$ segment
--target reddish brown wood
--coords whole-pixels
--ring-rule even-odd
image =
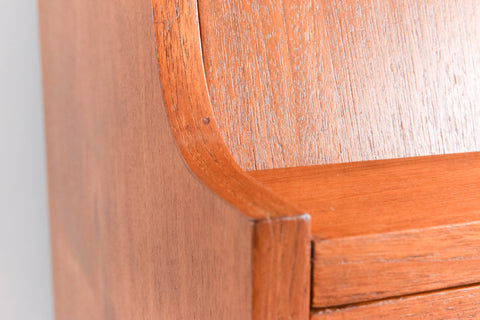
[[[391,320],[418,319],[430,320],[463,319],[476,319],[480,317],[480,286],[470,287],[446,290],[438,292],[415,295],[401,298],[384,300],[371,303],[355,305],[343,308],[335,309],[330,309],[312,312],[311,320],[343,320],[348,319],[363,320],[380,319]]]
[[[255,230],[253,245],[253,315],[254,319],[307,318],[310,298],[310,227],[308,215],[303,215],[301,211],[269,191],[243,171],[232,158],[221,137],[211,105],[206,83],[202,57],[197,7],[197,2],[193,0],[178,2],[167,0],[153,0],[158,59],[166,109],[174,134],[184,158],[189,167],[207,186],[247,215],[252,218]]]
[[[305,319],[309,317],[310,279],[310,223],[302,207],[313,214],[314,255],[313,306],[320,307],[387,297],[479,281],[479,200],[480,157],[476,154],[258,172],[250,176],[240,169],[268,168],[472,150],[479,148],[478,70],[478,6],[473,0],[393,1],[381,5],[371,0],[318,2],[249,2],[153,0],[153,20],[150,0],[46,0],[40,2],[54,278],[57,319],[174,319]],[[433,315],[428,303],[410,305]],[[466,301],[460,301],[459,311],[472,306]],[[371,282],[373,274],[382,287]]]
[[[252,218],[264,219],[302,215],[301,211],[274,194],[265,190],[258,182],[245,173],[236,163],[231,156],[220,134],[214,113],[211,107],[209,95],[206,84],[202,56],[198,21],[197,4],[195,0],[185,0],[178,3],[173,0],[153,0],[159,67],[167,113],[173,132],[185,161],[191,170],[208,186]]]
[[[435,156],[329,165],[255,171],[248,173],[275,193],[304,208],[312,215],[312,234],[319,239],[329,239],[398,231],[421,227],[430,227],[471,221],[473,216],[478,218],[480,194],[480,153],[467,153],[441,156]]]
[[[295,218],[272,221],[268,220],[256,222],[254,238],[253,273],[253,319],[309,319],[309,314],[311,293],[310,288],[311,273],[310,272],[311,259],[310,241],[310,224],[303,220]]]
[[[312,216],[312,234],[314,238],[313,277],[313,306],[320,307],[339,305],[480,282],[480,153],[465,154],[308,167],[259,171],[250,173],[268,188],[290,201],[300,205]]]
[[[313,305],[317,307],[333,306],[427,291],[480,282],[480,218],[476,216],[477,221],[456,225],[447,225],[431,228],[421,228],[396,232],[322,241],[315,241],[314,247],[313,276]]]
[[[220,137],[210,106],[204,78],[195,1],[155,1],[153,24],[151,0],[74,0],[70,1],[46,0],[39,3],[41,30],[51,216],[51,225],[56,319],[248,319],[309,318],[310,242],[308,217],[271,193],[240,170],[231,159]],[[155,55],[155,24],[157,33],[158,65]],[[184,160],[197,176],[193,176],[184,165]],[[165,113],[167,107],[171,128]],[[164,94],[159,80],[159,70]]]
[[[305,1],[289,0],[243,1],[205,0],[199,2],[203,49],[208,83],[216,116],[228,147],[242,167],[250,170],[438,154],[480,150],[480,77],[480,23],[480,7],[477,0],[435,0],[429,1],[407,0],[349,0]]]
[[[55,309],[56,319],[186,319],[194,317],[201,319],[235,317],[242,320],[251,316],[252,285],[251,264],[252,244],[247,240],[254,235],[251,222],[231,206],[216,196],[186,170],[171,134],[164,109],[155,54],[153,26],[150,1],[134,1],[126,0],[104,1],[83,0],[65,1],[50,0],[39,2],[41,29],[48,160]]]

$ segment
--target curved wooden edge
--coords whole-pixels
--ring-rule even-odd
[[[274,194],[243,171],[234,160],[226,146],[221,134],[212,108],[205,76],[201,45],[197,1],[193,0],[176,1],[164,0],[153,0],[157,47],[157,53],[166,111],[176,140],[187,165],[196,176],[211,189],[252,219],[267,219],[284,217],[301,216],[305,214],[302,210],[287,202]]]
[[[153,4],[158,62],[165,106],[174,136],[185,161],[190,170],[208,187],[243,213],[252,220],[254,229],[252,243],[252,313],[254,319],[278,319],[283,318],[308,319],[310,306],[310,266],[311,252],[310,217],[295,206],[278,197],[243,171],[233,159],[222,138],[215,118],[208,91],[203,63],[197,2],[193,0],[175,1],[171,0],[152,0]]]

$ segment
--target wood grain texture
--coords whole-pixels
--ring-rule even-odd
[[[177,92],[179,115],[172,123],[185,120],[184,98],[205,102],[205,81],[195,64],[189,65],[192,78],[183,78],[175,71],[186,71],[179,56],[170,56],[168,63],[159,65],[163,85],[170,76],[198,87],[193,91],[177,82],[163,88],[163,100],[156,54],[151,0],[71,0],[45,0],[39,2],[48,161],[53,264],[56,319],[274,319],[294,316],[306,320],[309,315],[309,283],[309,219],[294,208],[272,195],[249,177],[241,178],[242,173],[221,150],[226,150],[216,138],[214,117],[204,131],[187,130],[192,127],[173,126],[174,136],[165,112]],[[159,38],[166,51],[159,50],[159,58],[181,49],[197,58],[200,47],[192,41],[198,34],[194,1],[183,1],[176,7],[174,2],[158,1],[154,17],[157,23],[172,22],[171,35],[181,35],[173,25],[187,26],[182,49],[176,41],[181,38]],[[291,293],[293,299],[280,307],[268,301],[284,302]],[[205,184],[225,195],[229,203],[209,189]],[[168,10],[169,17],[160,18],[159,11]],[[198,176],[192,175],[185,166],[184,160]],[[208,167],[217,159],[222,166]],[[206,152],[221,152],[206,158]],[[250,198],[251,189],[260,194]],[[235,190],[242,185],[247,191]],[[163,27],[157,24],[157,34]],[[204,115],[199,105],[197,112]],[[230,170],[231,175],[219,169]],[[229,176],[237,182],[228,182]],[[184,145],[197,141],[197,145]]]
[[[310,223],[309,216],[265,188],[241,169],[231,156],[221,136],[211,105],[205,77],[201,47],[197,5],[197,1],[193,0],[179,2],[168,0],[153,0],[158,60],[166,108],[173,132],[186,163],[198,178],[218,194],[254,220],[255,230],[253,246],[253,315],[254,319],[308,318],[310,294]]]
[[[480,266],[480,153],[450,155],[415,158],[257,171],[249,173],[271,190],[289,201],[299,204],[311,215],[314,241],[312,303],[316,308],[365,301],[479,282]]]
[[[378,319],[395,320],[414,319],[439,320],[476,319],[480,317],[480,286],[472,286],[470,287],[460,288],[431,293],[415,295],[401,298],[385,300],[366,304],[355,305],[343,308],[335,309],[328,309],[312,313],[311,320],[343,320],[347,319],[366,320]]]
[[[206,0],[199,2],[201,30],[206,73],[213,106],[223,137],[240,166],[248,170],[311,165],[473,151],[480,150],[480,110],[478,106],[480,87],[480,6],[475,0],[391,1],[362,0],[304,1],[282,0],[254,1],[234,1]]]
[[[331,239],[406,230],[419,226],[428,227],[469,222],[472,218],[479,217],[480,205],[480,153],[467,153],[441,156],[434,156],[328,165],[255,171],[248,173],[278,195],[300,206],[312,216],[312,234],[318,239]]]
[[[243,171],[235,162],[221,137],[215,116],[212,110],[204,72],[198,21],[197,2],[193,0],[187,0],[179,2],[167,0],[153,0],[157,44],[158,60],[166,108],[173,132],[186,163],[193,172],[208,186],[252,218],[262,219],[295,216],[302,216],[302,211],[267,190]]]
[[[313,279],[313,307],[323,307],[341,305],[434,290],[480,282],[480,220],[477,215],[477,221],[465,224],[440,226],[433,228],[419,228],[414,230],[314,242]]]
[[[252,245],[248,240],[254,233],[249,220],[209,190],[186,170],[171,133],[164,109],[156,61],[150,1],[96,1],[90,0],[68,1],[46,0],[39,2],[40,13],[47,140],[55,310],[55,319],[199,319],[224,318],[249,319],[252,313],[251,302],[252,291],[251,258]]]
[[[310,224],[297,218],[272,221],[268,220],[256,222],[254,237],[253,272],[253,318],[257,320],[268,319],[309,319],[311,291],[310,287],[311,273],[311,249]]]

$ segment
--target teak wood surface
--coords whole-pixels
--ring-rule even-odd
[[[309,319],[310,239],[308,217],[267,190],[246,174],[233,162],[221,138],[211,108],[203,71],[196,1],[154,1],[154,15],[151,0],[71,0],[47,0],[39,2],[43,65],[43,75],[47,139],[53,264],[56,319],[278,319],[282,318]],[[154,29],[157,33],[157,52]]]
[[[245,169],[254,170],[451,153],[468,152],[480,150],[480,46],[480,7],[477,0],[339,0],[309,1],[285,0],[251,1],[202,0],[198,1],[205,67],[212,102],[223,137],[238,163]]]
[[[253,172],[249,173],[274,192],[299,205],[311,215],[313,244],[312,307],[325,307],[379,299],[480,282],[480,153],[461,154],[306,167],[278,169]]]
[[[312,312],[311,320],[348,320],[352,319],[359,320],[385,319],[406,320],[416,319],[429,320],[441,320],[478,319],[480,316],[480,286],[472,286],[470,287],[458,288],[429,293],[414,295],[405,297],[349,306],[342,308],[335,308]]]
[[[56,319],[254,319],[361,319],[421,317],[436,319],[434,304],[444,303],[437,316],[475,315],[478,306],[469,300],[478,296],[476,287],[421,294],[375,302],[370,301],[479,282],[479,154],[470,154],[318,166],[329,163],[472,151],[480,148],[479,72],[480,54],[480,6],[473,0],[392,1],[354,0],[311,1],[131,0],[39,0],[49,184]],[[316,309],[360,302],[370,302],[334,309]]]

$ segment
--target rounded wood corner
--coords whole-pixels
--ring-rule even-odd
[[[262,185],[240,168],[231,155],[221,135],[212,107],[205,75],[202,52],[197,0],[186,0],[177,2],[165,0],[152,0],[155,29],[158,64],[166,111],[177,144],[188,168],[207,186],[250,218],[257,220],[272,219],[297,216],[304,220],[309,220],[310,216],[294,205],[282,199]]]

